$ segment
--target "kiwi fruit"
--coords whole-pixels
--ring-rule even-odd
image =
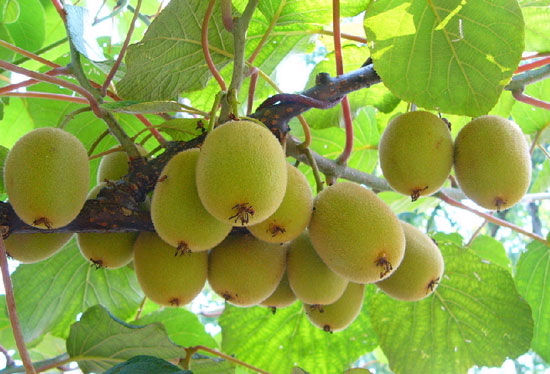
[[[99,183],[107,181],[117,181],[129,173],[129,158],[126,152],[121,150],[121,151],[112,152],[102,157],[98,168],[97,177],[97,182]],[[145,156],[148,152],[140,145],[136,145],[140,155]]]
[[[260,240],[275,243],[281,243],[293,240],[301,234],[307,226],[310,221],[313,203],[313,196],[308,182],[306,178],[298,169],[287,163],[287,185],[285,194],[282,202],[275,213],[262,222],[248,227],[249,231]]]
[[[296,301],[296,297],[289,285],[288,277],[286,272],[285,272],[275,291],[266,299],[261,302],[260,305],[275,308],[283,308],[288,306],[292,304]]]
[[[315,250],[326,265],[333,271],[348,280],[358,283],[373,283],[388,277],[400,264],[404,255],[405,241],[403,230],[396,216],[387,205],[371,191],[355,183],[349,182],[340,182],[326,188],[318,195],[314,203],[314,210],[309,227],[309,234]]]
[[[240,306],[252,306],[260,303],[271,295],[276,289],[283,275],[285,268],[286,247],[261,241],[249,234],[236,233],[229,236],[217,246],[210,251],[208,261],[208,281],[213,290],[219,295],[232,304]]]
[[[58,128],[46,127],[33,130],[19,139],[8,153],[4,166],[4,183],[10,202],[18,217],[26,224],[41,228],[53,229],[65,226],[71,222],[79,213],[85,202],[89,184],[89,168],[87,152],[83,145],[75,136]]]
[[[133,259],[133,245],[138,235],[138,232],[125,232],[109,233],[80,233],[76,234],[78,246],[83,256],[98,268],[104,268],[113,269],[121,267],[128,264]],[[95,186],[89,193],[87,198],[92,199],[96,198],[101,189],[107,185],[103,182]]]
[[[415,111],[399,115],[391,120],[385,130],[380,140],[379,147],[379,156],[380,164],[384,177],[394,190],[411,197],[413,201],[422,196],[429,195],[439,190],[448,177],[453,164],[453,142],[448,126],[444,121],[433,114],[425,111]]]
[[[458,183],[465,195],[479,205],[490,210],[505,210],[520,201],[529,187],[531,176],[531,162],[528,144],[519,126],[504,118],[492,115],[486,115],[474,119],[461,129],[455,141],[454,156],[454,167]]]
[[[394,271],[390,277],[375,284],[387,294],[395,299],[407,301],[418,301],[428,296],[434,291],[443,275],[444,267],[443,258],[439,249],[435,243],[427,235],[408,223],[402,222],[402,226],[405,234],[406,243],[405,256],[399,267]]]
[[[284,152],[276,137],[265,127],[251,121],[243,120],[228,122],[216,128],[208,134],[202,146],[196,169],[196,177],[197,189],[201,202],[209,213],[223,222],[230,223],[234,226],[249,226],[263,221],[275,212],[283,200],[287,184],[287,167]]]
[[[190,149],[177,154],[166,164],[155,187],[151,202],[151,216],[153,224],[158,235],[169,244],[181,251],[204,251],[212,248],[221,242],[228,234],[232,227],[228,222],[221,222],[208,213],[204,208],[198,196],[195,180],[195,170],[199,153],[199,149]]]
[[[348,281],[328,268],[318,255],[312,245],[307,231],[306,231],[288,245],[287,260],[287,270],[290,286],[297,298],[308,304],[331,304],[340,298],[347,287]]]
[[[134,244],[134,268],[139,283],[145,295],[157,304],[174,307],[184,305],[190,302],[199,294],[206,282],[208,265],[208,256],[206,252],[188,253],[174,256],[174,248],[161,239],[157,234],[149,232],[141,232]]]
[[[316,326],[328,332],[334,332],[343,330],[351,324],[360,313],[364,297],[364,284],[359,284],[350,282],[343,294],[337,301],[329,305],[314,305],[304,304],[304,309],[309,320]]]
[[[26,233],[22,234],[11,234],[4,242],[7,253],[10,257],[23,263],[35,263],[46,259],[57,253],[70,239],[73,234],[71,233]]]

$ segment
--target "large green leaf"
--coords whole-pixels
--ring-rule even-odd
[[[524,25],[522,15],[516,0],[492,0],[480,1],[446,0],[381,0],[370,2],[365,19],[365,28],[372,52],[375,68],[385,84],[396,96],[425,108],[448,113],[476,116],[487,113],[495,104],[503,88],[510,79],[520,60],[524,42]]]
[[[157,100],[172,99],[181,92],[187,90],[196,90],[204,87],[211,75],[205,62],[201,45],[201,25],[208,3],[201,0],[172,0],[150,26],[141,42],[130,46],[126,55],[127,74],[117,85],[120,95],[126,99],[143,100]],[[209,44],[212,58],[218,69],[228,63],[233,49],[231,41],[231,34],[224,30],[222,23],[219,3],[217,3],[211,18],[209,26]]]
[[[550,110],[545,109],[521,102],[517,102],[512,109],[512,116],[514,120],[522,129],[524,133],[531,134],[543,129],[550,125]],[[550,100],[550,79],[546,79],[527,86],[524,92],[527,95],[546,101]]]
[[[141,356],[136,356],[123,363],[117,365],[104,372],[104,374],[148,374],[152,373],[159,374],[194,374],[190,371],[184,370],[164,360],[152,356],[140,355]]]
[[[84,373],[95,372],[102,372],[111,367],[138,355],[151,355],[163,359],[176,359],[185,356],[185,351],[170,341],[163,326],[157,323],[141,327],[127,324],[113,316],[102,305],[94,305],[84,312],[80,320],[72,325],[67,340],[67,351],[71,358],[78,362],[80,368]]]
[[[5,295],[0,295],[0,340],[2,346],[7,349],[16,349],[15,341],[13,335],[10,321],[8,315]]]
[[[533,52],[546,52],[550,51],[550,41],[548,37],[550,33],[550,9],[547,4],[546,6],[534,7],[528,7],[522,8],[523,15],[525,20],[525,50]]]
[[[400,101],[382,84],[376,84],[366,89],[362,89],[354,92],[348,95],[353,116],[357,115],[357,110],[368,105],[372,105],[384,112],[391,112]],[[342,112],[341,104],[331,109],[311,109],[303,115],[306,119],[312,128],[340,127]],[[345,70],[349,71],[357,69],[365,62],[369,55],[369,50],[365,47],[359,47],[355,45],[348,45],[342,48]],[[322,72],[327,72],[334,76],[336,63],[334,53],[329,53],[324,60],[318,63],[312,71],[308,80],[307,87],[311,87],[315,85],[315,79],[318,74]]]
[[[362,355],[374,349],[377,344],[366,311],[366,306],[369,302],[368,291],[363,309],[358,318],[346,329],[340,332],[328,333],[313,326],[306,317],[300,301],[291,306],[277,310],[275,314],[268,308],[257,307],[244,309],[226,304],[226,308],[219,321],[222,331],[222,345],[224,352],[234,355],[244,361],[270,372],[277,373],[289,373],[292,367],[297,365],[312,373],[320,374],[341,372]]]
[[[42,47],[45,37],[45,21],[44,10],[39,0],[18,0],[19,6],[19,16],[15,22],[6,24],[5,27],[16,45],[24,49],[31,51],[35,51]]]
[[[179,309],[171,308],[151,313],[131,323],[137,325],[146,325],[155,322],[159,322],[163,324],[167,332],[170,339],[177,344],[183,346],[188,347],[198,345],[202,345],[214,348],[217,348],[217,342],[206,332],[204,327],[195,314],[185,309]]]
[[[550,362],[550,268],[550,248],[539,242],[533,242],[527,246],[527,251],[522,254],[518,262],[516,276],[515,278],[518,290],[527,301],[531,307],[533,313],[534,325],[534,334],[532,342],[532,349],[548,362]]]
[[[507,357],[516,358],[529,349],[533,330],[533,322],[529,306],[517,292],[511,274],[500,266],[490,264],[455,243],[453,238],[440,234],[437,241],[445,260],[445,274],[434,294],[419,302],[406,302],[394,300],[380,292],[373,296],[369,306],[373,326],[379,337],[381,346],[389,361],[390,366],[395,373],[466,373],[471,366],[500,366]]]
[[[142,299],[143,295],[133,271],[125,267],[117,270],[97,269],[84,259],[77,247],[76,241],[72,240],[62,251],[49,259],[35,264],[21,264],[12,275],[18,312],[25,341],[33,342],[47,332],[51,332],[59,336],[66,336],[69,327],[75,320],[76,315],[91,306],[100,303],[122,318],[129,318],[137,309]]]

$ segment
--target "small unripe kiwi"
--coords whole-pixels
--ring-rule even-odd
[[[115,151],[117,152],[110,153],[101,158],[97,174],[97,182],[99,183],[107,181],[117,181],[129,173],[129,157],[125,151]],[[140,145],[136,145],[140,155],[145,156],[148,152]]]
[[[449,176],[453,162],[453,141],[447,124],[442,120],[433,114],[425,111],[415,111],[400,115],[391,120],[380,139],[379,148],[380,165],[385,178],[394,190],[411,197],[414,202],[419,196],[430,195],[438,190]]]
[[[328,268],[318,255],[312,245],[307,230],[288,245],[287,260],[287,270],[290,286],[297,298],[308,304],[331,304],[340,298],[347,287],[348,281]]]
[[[77,243],[83,257],[99,268],[104,268],[113,269],[121,267],[128,264],[133,259],[133,246],[138,234],[137,232],[122,232],[118,233],[77,233]],[[87,199],[92,199],[96,198],[101,189],[107,185],[103,182],[95,186],[88,194]]]
[[[208,281],[213,290],[219,295],[232,304],[240,306],[252,306],[260,303],[272,294],[277,287],[283,275],[285,268],[286,249],[282,246],[261,241],[249,234],[235,234],[229,236],[220,244],[210,251],[208,263]]]
[[[199,149],[190,149],[177,154],[166,164],[155,187],[151,203],[151,216],[153,224],[158,235],[169,244],[184,252],[189,251],[204,251],[212,248],[221,242],[228,234],[232,227],[229,223],[219,221],[205,210],[198,196],[195,180],[195,170],[199,153]]]
[[[241,120],[226,123],[214,129],[206,138],[201,150],[197,164],[196,173],[197,190],[202,203],[208,212],[221,221],[237,226],[249,226],[260,222],[266,219],[275,212],[283,200],[287,183],[287,169],[285,156],[281,146],[275,136],[265,127],[251,121]]]
[[[266,299],[261,302],[260,305],[275,308],[283,308],[288,306],[292,304],[296,301],[296,297],[289,285],[287,273],[285,272],[275,291]]]
[[[56,254],[70,239],[73,233],[30,233],[26,234],[11,234],[4,242],[7,254],[14,259],[24,263],[35,263],[46,259]]]
[[[353,282],[360,283],[372,283],[388,277],[400,264],[404,254],[405,240],[402,228],[396,216],[386,204],[371,191],[355,183],[349,182],[341,182],[325,188],[317,197],[314,203],[314,210],[309,227],[310,238],[316,251],[323,261],[332,271]]]
[[[310,220],[313,204],[313,198],[310,186],[306,178],[298,169],[287,163],[288,174],[286,191],[282,202],[276,212],[264,221],[255,225],[247,227],[253,235],[262,240],[274,243],[281,243],[293,240],[301,234],[307,226]]]
[[[9,152],[6,158],[4,168],[4,177],[5,185],[10,202],[18,217],[26,223],[35,227],[54,229],[67,225],[77,216],[84,204],[89,184],[89,169],[87,151],[81,142],[73,135],[58,128],[47,127],[33,130],[18,140]]]
[[[364,284],[359,284],[350,282],[342,296],[335,302],[329,305],[312,305],[304,304],[304,309],[309,320],[316,326],[328,332],[334,332],[343,330],[351,324],[359,314],[363,303],[364,293]]]
[[[501,210],[509,208],[518,202],[526,192],[529,186],[531,177],[531,162],[529,148],[521,129],[515,123],[498,116],[488,115],[476,118],[460,130],[455,142],[455,155],[454,166],[457,180],[461,188],[466,195],[480,206],[492,210]]]
[[[399,267],[394,271],[390,277],[375,284],[381,289],[390,296],[396,299],[408,301],[418,301],[428,296],[434,291],[443,275],[444,267],[443,258],[439,249],[432,239],[413,226],[405,222],[401,222],[404,230],[406,242],[405,256]]]
[[[134,267],[138,281],[145,295],[157,304],[168,306],[181,306],[190,302],[199,294],[206,282],[208,265],[208,256],[206,252],[188,253],[174,256],[174,248],[165,242],[154,233],[146,232],[141,232],[134,245]]]

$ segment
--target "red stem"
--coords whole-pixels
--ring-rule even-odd
[[[519,66],[517,70],[513,73],[517,74],[526,71],[531,70],[538,67],[543,66],[547,64],[550,64],[550,57],[547,57],[530,63]]]
[[[112,80],[119,68],[126,51],[130,42],[131,37],[135,28],[135,24],[139,14],[140,8],[143,0],[138,0],[137,5],[134,12],[127,35],[117,59],[111,69],[101,89],[101,95],[105,96],[108,88]]]
[[[523,92],[519,90],[516,90],[512,92],[513,97],[517,100],[533,106],[539,107],[545,109],[550,110],[550,103],[545,101],[540,100],[527,95],[523,94]]]
[[[253,366],[247,363],[237,359],[235,357],[227,355],[214,349],[205,346],[199,345],[197,346],[189,347],[188,349],[196,351],[199,350],[205,351],[218,356],[232,362],[245,367],[259,373],[265,374],[269,374],[269,373],[259,368]]]
[[[227,91],[227,87],[225,82],[223,78],[220,74],[215,65],[210,54],[208,40],[208,27],[209,21],[213,12],[213,8],[216,0],[210,0],[203,20],[201,34],[201,43],[205,59],[206,62],[212,74],[217,81],[222,91]]]
[[[46,74],[35,72],[1,60],[0,61],[0,67],[6,70],[12,71],[38,80],[47,82],[61,86],[67,88],[80,94],[85,97],[88,101],[93,112],[99,117],[101,117],[101,110],[97,101],[90,92],[81,87],[74,84],[58,78],[52,77]]]
[[[345,165],[351,154],[353,147],[353,142],[354,138],[353,131],[353,127],[350,104],[348,98],[344,97],[341,104],[342,106],[346,135],[346,141],[344,149],[342,153],[337,159],[337,163]],[[333,0],[333,28],[334,36],[333,34],[337,75],[341,75],[344,73],[343,64],[341,42],[340,17],[340,0]]]
[[[224,26],[227,31],[232,32],[233,30],[234,24],[232,14],[232,4],[231,0],[221,0],[221,4],[222,20]]]
[[[24,87],[30,86],[41,82],[34,79],[30,79],[19,83],[13,84],[0,88],[0,95],[2,95],[18,89]],[[68,74],[69,70],[65,67],[60,67],[51,70],[45,73],[50,76],[54,76]]]
[[[254,71],[251,75],[249,87],[248,97],[247,108],[247,116],[251,114],[252,112],[254,99],[258,76],[258,69],[253,67]]]
[[[47,93],[43,92],[9,92],[1,96],[14,97],[23,97],[38,98],[56,100],[60,101],[71,102],[79,104],[89,104],[88,100],[80,97],[70,96],[70,95]]]
[[[9,270],[6,251],[3,239],[0,234],[0,265],[6,297],[6,303],[9,317],[17,347],[27,373],[36,374],[36,372],[34,368],[28,351],[25,345],[24,339],[17,314],[12,282],[9,274]]]
[[[57,11],[59,15],[62,19],[65,24],[66,20],[66,13],[62,5],[59,0],[50,0]]]
[[[517,232],[543,243],[548,246],[550,243],[540,236],[525,230],[518,226],[487,213],[482,212],[478,210],[465,205],[460,202],[455,200],[440,191],[437,195],[440,199],[451,205],[471,212],[497,225],[509,228],[512,230]]]
[[[136,116],[146,127],[149,131],[157,140],[160,144],[165,144],[166,140],[163,136],[145,116],[141,114],[137,114]]]
[[[49,66],[53,68],[57,68],[61,66],[53,62],[43,58],[33,53],[18,47],[5,41],[0,39],[0,45],[24,56],[39,62],[45,65]]]

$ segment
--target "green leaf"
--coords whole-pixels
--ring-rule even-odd
[[[413,202],[410,196],[406,196],[397,192],[391,191],[383,191],[378,194],[378,197],[388,204],[394,213],[398,214],[406,212],[412,212],[414,211],[419,213],[428,211],[434,208],[438,205],[440,201],[433,197],[428,196],[420,198]]]
[[[210,357],[195,353],[192,357],[190,365],[190,369],[192,370],[193,374],[232,374],[236,372],[237,365],[233,362],[215,357]]]
[[[89,14],[88,10],[83,7],[66,4],[64,7],[67,14],[67,24],[70,38],[78,52],[92,61],[103,61],[107,60],[96,40],[90,39],[90,35],[94,35],[91,31],[93,20],[93,16]]]
[[[159,322],[163,324],[167,332],[170,339],[174,342],[179,345],[188,347],[198,345],[202,345],[214,348],[217,348],[217,343],[205,330],[204,326],[199,320],[197,316],[189,311],[184,309],[179,309],[172,308],[154,312],[131,323],[137,325],[146,325],[155,322]]]
[[[201,0],[172,0],[152,23],[141,41],[129,47],[126,56],[127,75],[117,84],[120,95],[126,99],[143,100],[147,101],[172,99],[182,91],[200,89],[205,86],[211,74],[204,60],[201,44],[201,25],[208,3]],[[233,51],[231,34],[224,30],[219,3],[216,3],[209,25],[209,43],[211,55],[215,65],[219,69],[229,62]]]
[[[550,314],[550,248],[539,242],[534,241],[527,246],[527,251],[522,254],[518,263],[515,279],[519,293],[527,300],[533,312],[534,328],[534,333],[532,343],[532,349],[546,361],[550,363],[550,320],[548,317]]]
[[[111,315],[106,308],[100,305],[94,305],[84,312],[80,320],[72,325],[67,340],[67,351],[71,358],[78,362],[80,368],[84,373],[95,372],[102,372],[119,363],[138,355],[153,355],[162,359],[174,359],[185,356],[184,350],[170,341],[163,326],[157,323],[141,327],[129,325]]]
[[[132,101],[124,101],[105,103],[101,105],[102,108],[110,111],[131,114],[157,113],[170,112],[178,112],[182,111],[182,107],[177,101],[159,101],[143,102],[130,100]]]
[[[521,102],[517,102],[512,109],[512,116],[514,120],[522,129],[524,133],[531,134],[543,129],[550,125],[550,111]],[[534,97],[538,99],[547,101],[550,100],[550,79],[546,79],[527,86],[524,92],[526,95]]]
[[[490,236],[485,235],[481,235],[476,237],[470,246],[471,250],[480,257],[485,260],[489,261],[491,263],[498,265],[511,272],[512,268],[510,260],[502,243]]]
[[[516,0],[463,1],[459,0],[381,0],[371,2],[366,13],[365,28],[375,68],[385,85],[398,97],[424,108],[437,110],[441,112],[474,116],[485,114],[495,105],[504,87],[511,77],[519,62],[523,51],[524,25],[520,9]]]
[[[45,39],[45,21],[44,10],[39,0],[25,0],[23,1],[19,1],[19,16],[15,22],[4,25],[16,45],[29,51],[35,51],[41,48]]]
[[[115,270],[95,269],[81,254],[73,239],[62,251],[49,259],[35,264],[21,264],[12,275],[18,312],[24,337],[26,342],[32,342],[39,338],[47,332],[51,332],[55,335],[65,337],[69,326],[74,322],[76,315],[92,305],[101,303],[122,318],[128,318],[135,313],[142,299],[143,295],[133,271],[127,267]]]
[[[550,8],[548,8],[548,3],[544,6],[536,7],[526,7],[521,9],[525,20],[525,50],[532,52],[546,52],[550,51],[550,42],[547,37],[550,33]]]
[[[206,124],[204,119],[194,118],[177,118],[166,121],[159,126],[159,129],[171,136],[173,140],[182,141],[188,141],[202,134],[202,130]]]
[[[362,355],[376,347],[377,343],[366,312],[366,306],[369,302],[367,293],[363,310],[356,320],[346,329],[340,332],[332,333],[327,333],[313,326],[306,317],[300,301],[286,308],[278,309],[274,315],[270,308],[257,307],[244,309],[226,304],[226,308],[219,320],[222,331],[222,347],[224,352],[231,354],[244,361],[269,372],[278,373],[288,373],[295,364],[315,374],[341,372]]]
[[[516,358],[529,349],[532,336],[533,324],[530,308],[517,292],[511,274],[500,266],[489,264],[471,252],[454,243],[456,238],[438,234],[438,244],[444,257],[445,265],[445,274],[434,294],[418,302],[406,302],[394,300],[380,292],[373,296],[369,308],[373,326],[380,340],[380,344],[389,361],[390,366],[395,373],[465,373],[471,366],[499,366],[508,358]]]
[[[538,173],[530,189],[530,193],[542,193],[547,191],[550,185],[550,161],[545,161],[541,169]]]
[[[3,168],[5,160],[6,157],[9,150],[5,147],[0,145],[0,175],[3,175]],[[5,192],[4,179],[2,178],[0,178],[0,194],[4,193]]]
[[[156,357],[143,355],[139,355],[134,357],[123,363],[117,365],[104,372],[104,374],[148,374],[152,373],[159,374],[193,374],[191,371],[182,369],[162,359]]]
[[[368,88],[353,92],[348,95],[353,116],[357,115],[357,110],[366,106],[371,105],[384,112],[391,112],[396,106],[400,100],[396,97],[382,84],[377,84]],[[339,127],[342,116],[341,104],[329,109],[309,109],[304,115],[310,126],[314,128]],[[365,62],[369,55],[367,47],[359,47],[355,45],[347,45],[342,48],[342,52],[346,68],[350,70],[357,69]],[[322,72],[328,72],[332,74],[335,68],[335,57],[334,53],[329,53],[324,60],[317,64],[311,73],[306,87],[311,87],[315,85],[315,79],[318,74]]]

